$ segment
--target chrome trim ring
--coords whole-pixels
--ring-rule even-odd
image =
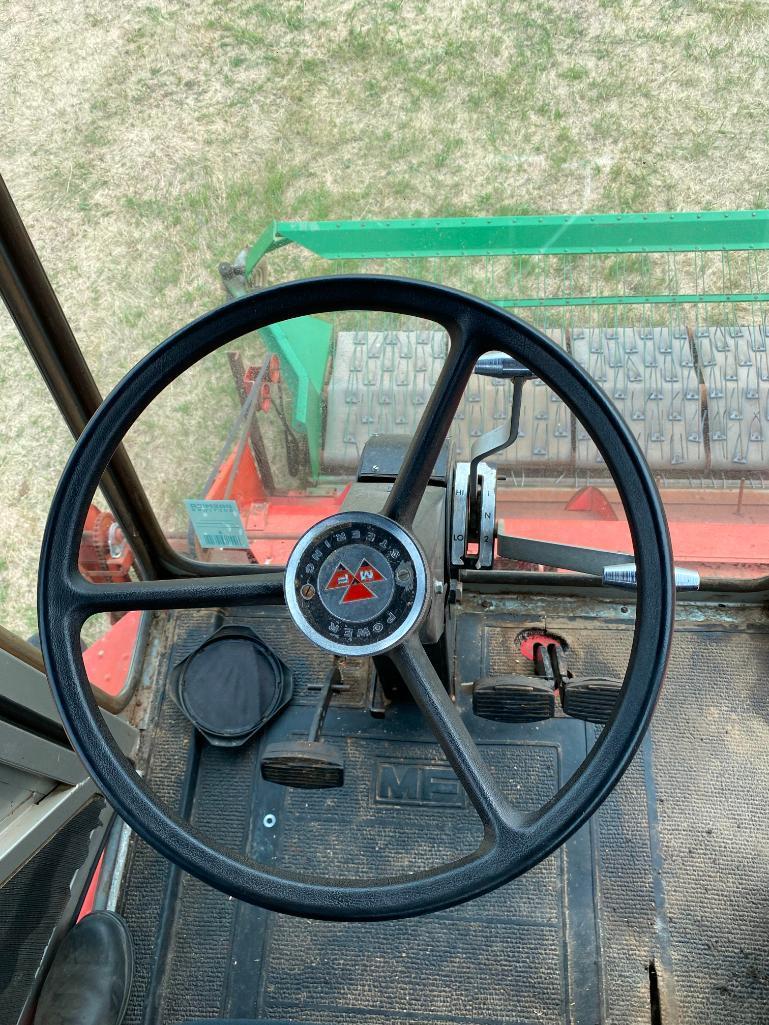
[[[284,587],[286,603],[297,628],[322,650],[341,656],[362,657],[380,654],[393,648],[421,625],[429,606],[428,568],[424,554],[415,539],[398,524],[380,514],[353,511],[334,515],[317,523],[298,540],[287,563]]]

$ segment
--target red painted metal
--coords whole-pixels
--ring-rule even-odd
[[[251,545],[251,551],[259,563],[267,565],[285,565],[297,539],[315,524],[339,511],[349,488],[348,486],[325,494],[291,494],[284,496],[273,496],[267,501],[255,502],[245,508],[241,508],[241,513]]]
[[[731,491],[672,489],[663,491],[675,557],[682,564],[700,567],[710,575],[745,577],[764,574],[769,560],[769,496],[757,491],[739,503]],[[632,551],[625,515],[613,490],[588,487],[575,494],[564,488],[538,488],[500,489],[497,510],[504,530],[518,535],[580,546]],[[266,496],[250,451],[246,448],[234,475],[229,497],[224,495],[232,473],[235,451],[225,460],[207,496],[211,498],[231,497],[238,503],[254,557],[262,565],[285,565],[296,540],[316,522],[339,511],[349,487],[329,487],[308,493],[291,493],[281,496]],[[242,553],[230,553],[225,558],[243,559]],[[211,555],[221,560],[221,551]]]
[[[243,374],[243,391],[246,396],[250,395],[254,383],[258,375],[260,368],[254,365],[249,365],[245,370]]]
[[[520,646],[521,653],[529,660],[535,661],[535,647],[540,646],[547,647],[552,644],[561,644],[558,639],[545,634],[535,634],[526,635],[521,641]]]
[[[242,511],[252,503],[265,500],[266,494],[249,446],[242,448],[242,455],[235,467],[238,446],[235,446],[230,454],[223,462],[206,496],[207,499],[233,499]]]
[[[81,573],[90,582],[97,583],[106,582],[113,583],[128,582],[129,572],[133,564],[133,555],[125,540],[124,535],[109,511],[103,511],[91,503],[86,519],[79,552],[78,566]]]
[[[675,559],[681,564],[699,569],[706,576],[748,578],[766,575],[769,564],[769,493],[747,490],[739,502],[737,489],[666,489],[661,491],[667,515]],[[630,536],[623,510],[615,491],[606,486],[600,490],[611,508],[615,518],[609,520],[604,512],[591,511],[589,500],[577,504],[588,508],[575,508],[571,503],[573,495],[567,488],[501,488],[498,494],[497,511],[502,527],[507,533],[577,546],[632,552]]]
[[[82,654],[89,681],[111,695],[117,695],[122,690],[127,678],[142,613],[134,611],[126,614],[116,623],[96,642]]]
[[[101,855],[98,862],[85,895],[77,920],[79,921],[92,911],[96,892],[100,877],[103,864],[103,855]]]
[[[271,385],[277,383],[281,380],[280,363],[279,358],[273,354],[269,361],[264,379],[261,386],[261,391],[259,400],[260,404],[259,408],[263,412],[268,412],[271,406]],[[246,396],[250,395],[255,382],[261,372],[261,367],[254,365],[249,365],[243,373],[243,394]]]
[[[616,520],[618,517],[609,500],[602,490],[594,486],[587,486],[576,492],[566,505],[566,511],[590,512],[596,515],[598,519]]]
[[[680,564],[703,569],[708,575],[743,576],[763,575],[769,562],[769,526],[720,522],[669,521],[671,540],[675,559]],[[525,537],[584,547],[632,552],[632,543],[626,521],[582,520],[507,517],[503,522],[503,530]]]

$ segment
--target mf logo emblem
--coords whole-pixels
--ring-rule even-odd
[[[463,808],[467,806],[467,797],[457,777],[448,765],[431,762],[389,760],[378,762],[375,780],[375,802],[381,804],[404,805],[423,805],[454,808]]]
[[[371,589],[370,585],[384,580],[382,574],[365,559],[360,564],[357,571],[353,574],[341,561],[338,565],[326,586],[326,590],[344,589],[342,603],[350,603],[374,598],[375,594]]]

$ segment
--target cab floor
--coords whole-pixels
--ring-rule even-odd
[[[492,894],[447,912],[401,922],[360,924],[308,922],[238,903],[171,867],[139,840],[133,839],[119,903],[135,938],[138,965],[126,1025],[173,1025],[186,1019],[222,1016],[342,1025],[545,1023],[769,1023],[769,711],[769,626],[759,609],[681,604],[668,680],[651,733],[619,787],[597,815],[558,852],[531,873]],[[153,685],[154,729],[146,737],[144,756],[149,781],[163,799],[220,842],[266,862],[337,877],[383,874],[437,864],[475,848],[481,829],[415,710],[404,706],[376,721],[363,709],[364,695],[353,689],[334,699],[324,734],[346,739],[346,783],[340,791],[287,791],[259,779],[259,740],[236,750],[215,749],[199,739],[164,688],[166,671],[223,622],[247,622],[294,671],[296,699],[268,731],[267,741],[307,729],[325,657],[291,631],[281,610],[260,610],[229,617],[180,612],[168,620],[169,642]],[[563,718],[524,727],[501,726],[472,717],[465,680],[514,668],[519,630],[544,623],[568,642],[574,672],[622,675],[632,638],[632,618],[626,606],[558,597],[484,607],[465,602],[457,620],[455,683],[466,720],[496,774],[520,808],[541,804],[569,777],[596,736],[596,728]]]

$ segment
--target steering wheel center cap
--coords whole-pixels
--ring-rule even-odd
[[[420,624],[427,610],[429,593],[427,565],[423,553],[413,538],[398,524],[379,514],[351,512],[334,515],[313,526],[297,543],[287,564],[285,579],[285,597],[290,612],[298,628],[320,648],[338,655],[367,656],[381,653],[395,646]]]

